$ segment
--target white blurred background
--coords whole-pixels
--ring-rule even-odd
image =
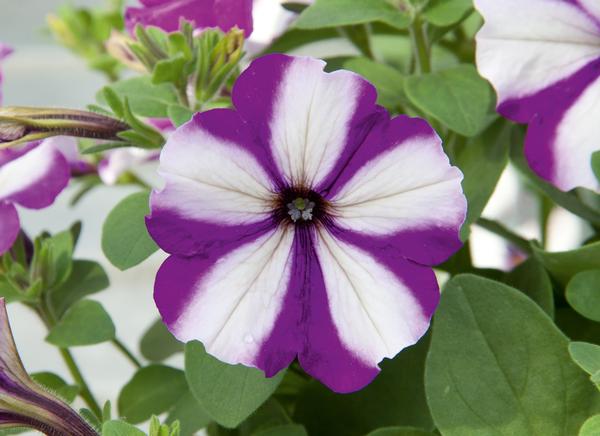
[[[105,83],[103,76],[87,69],[85,63],[54,43],[49,35],[44,31],[45,15],[62,4],[64,0],[0,0],[0,41],[12,46],[16,51],[2,66],[4,73],[4,105],[60,106],[82,108],[94,101],[94,95]],[[101,227],[106,216],[113,206],[126,195],[136,190],[132,187],[105,187],[95,190],[74,208],[67,206],[74,192],[72,188],[65,191],[51,208],[38,212],[21,210],[21,216],[26,230],[33,236],[43,230],[54,232],[65,229],[76,220],[84,221],[83,231],[76,253],[77,258],[92,259],[101,263],[109,274],[111,285],[108,291],[92,296],[103,304],[115,321],[118,337],[137,353],[139,337],[157,316],[152,297],[152,286],[155,273],[165,255],[157,253],[141,265],[124,272],[118,271],[107,262],[100,249]],[[134,369],[110,344],[73,348],[74,355],[100,402],[110,399],[116,404],[116,396],[124,383],[132,376]],[[17,305],[10,305],[9,311],[17,344],[28,371],[53,371],[70,380],[68,373],[57,351],[44,342],[45,328],[33,313]],[[517,176],[509,170],[503,177],[493,198],[484,214],[487,218],[498,219],[521,235],[528,237],[538,237],[535,226],[535,206],[532,197],[520,189]],[[484,230],[473,228],[472,247],[476,265],[482,267],[506,268],[509,264],[509,252],[502,241]],[[582,240],[584,229],[576,218],[563,210],[552,215],[549,247],[554,250],[572,248]],[[346,43],[334,42],[324,46],[304,48],[302,53],[317,55],[334,52],[348,53],[352,51]],[[103,6],[102,0],[71,0],[73,4]]]

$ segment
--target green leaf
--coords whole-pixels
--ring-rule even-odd
[[[600,322],[600,269],[581,272],[575,275],[568,283],[566,290],[566,298],[570,305],[579,313],[589,319]]]
[[[168,410],[176,404],[188,390],[184,374],[181,370],[161,365],[151,365],[137,371],[133,377],[123,388],[119,395],[118,402],[119,415],[123,417],[129,422],[136,424],[146,421],[153,415],[158,415]]]
[[[191,435],[200,429],[206,427],[211,421],[210,416],[202,408],[192,393],[188,390],[174,405],[169,412],[165,422],[171,424],[176,421],[179,421],[182,435]]]
[[[31,378],[40,385],[50,392],[58,396],[69,403],[73,402],[80,390],[78,386],[74,385],[69,385],[66,381],[56,374],[49,372],[40,372],[31,374]]]
[[[168,107],[168,114],[170,118],[174,125],[178,127],[190,120],[194,114],[194,112],[188,108],[180,105],[172,105]]]
[[[301,29],[314,29],[362,24],[379,21],[399,29],[405,29],[410,23],[410,18],[408,14],[403,12],[386,0],[317,0],[310,6],[303,11],[296,22],[295,27]]]
[[[531,257],[507,274],[504,280],[504,282],[518,289],[538,304],[550,317],[554,317],[554,299],[552,283],[548,274],[541,263],[536,259]]]
[[[159,319],[153,323],[151,327],[146,332],[142,338],[140,344],[140,351],[143,356],[150,361],[155,362],[160,362],[175,354],[183,351],[184,345],[176,339],[174,337],[168,330],[163,322]]]
[[[489,83],[480,77],[473,65],[461,65],[441,71],[423,75],[406,77],[405,82],[405,92],[410,101],[419,109],[429,116],[436,119],[450,129],[462,135],[469,137],[476,136],[488,126],[493,116],[490,111],[494,103],[494,95]]]
[[[541,248],[534,244],[532,247],[535,255],[555,279],[556,278],[561,284],[566,285],[571,278],[576,274],[580,272],[592,269],[600,269],[600,242],[595,242],[570,251],[556,252],[546,252]]]
[[[275,399],[275,397],[280,396],[280,386],[275,394],[264,403],[237,428],[241,435],[254,435],[256,433],[264,431],[274,427],[286,426],[293,423],[286,411],[280,402]],[[286,378],[291,372],[292,371],[287,371]]]
[[[9,303],[23,301],[29,301],[33,302],[37,300],[35,299],[29,298],[27,294],[18,288],[5,277],[0,277],[0,298],[4,298],[7,304]]]
[[[52,287],[62,284],[70,275],[72,266],[73,244],[73,237],[69,229],[46,238],[42,238],[39,252],[34,255],[33,266],[33,270],[39,272],[34,275],[42,278],[45,287]]]
[[[179,54],[176,57],[162,60],[156,63],[152,76],[152,84],[171,83],[176,84],[185,79],[184,74],[184,69],[187,61],[183,55]]]
[[[104,423],[102,427],[102,436],[145,436],[145,433],[133,426],[123,421],[116,420],[112,420]]]
[[[422,14],[426,21],[436,26],[443,27],[449,26],[458,22],[473,10],[473,0],[430,0]]]
[[[596,436],[600,435],[600,414],[593,416],[586,420],[581,428],[579,432],[579,436]]]
[[[308,436],[308,434],[303,426],[296,424],[288,424],[285,425],[273,427],[256,432],[251,435],[253,436]]]
[[[111,340],[115,337],[115,327],[109,315],[105,310],[100,303],[92,300],[81,300],[68,309],[64,315],[50,331],[45,340],[59,347],[64,348],[75,346],[91,345]]]
[[[428,432],[421,429],[416,428],[412,427],[388,427],[376,430],[368,434],[367,436],[433,436],[435,433]]]
[[[468,208],[467,217],[461,231],[461,237],[463,241],[468,239],[471,224],[475,223],[480,217],[494,190],[508,162],[510,138],[510,125],[503,120],[499,120],[491,126],[480,136],[469,142],[460,149],[454,157],[454,164],[460,168],[464,175],[462,184],[464,193],[467,199]]]
[[[108,216],[103,226],[102,235],[102,248],[105,255],[112,264],[121,270],[125,270],[139,264],[159,249],[148,233],[145,223],[145,216],[149,214],[149,191],[144,191],[130,195],[117,204]]]
[[[275,390],[283,378],[285,370],[271,378],[266,378],[260,370],[240,365],[229,365],[218,360],[207,353],[201,343],[194,341],[186,344],[185,351],[185,366],[187,379],[192,392],[204,410],[217,422],[223,426],[230,428],[236,427],[259,407]]]
[[[60,286],[49,291],[48,297],[50,306],[57,317],[61,317],[70,306],[84,297],[101,291],[105,289],[109,286],[109,279],[101,265],[96,262],[88,260],[74,260],[72,266],[72,270],[68,279]]]
[[[363,435],[383,426],[408,425],[428,429],[433,429],[433,422],[426,403],[424,383],[425,360],[429,342],[426,336],[415,345],[403,351],[392,360],[385,360],[381,365],[382,371],[372,383],[360,391],[349,394],[337,394],[315,381],[311,382],[298,398],[294,420],[305,425],[310,434],[320,434],[354,436]]]
[[[501,283],[471,275],[461,275],[452,279],[443,290],[440,304],[434,317],[432,341],[426,367],[426,388],[428,402],[438,430],[446,436],[459,436],[480,434],[566,436],[575,434],[587,416],[599,409],[599,395],[569,358],[567,351],[567,339],[540,308],[523,294]]]
[[[339,34],[334,28],[325,28],[317,30],[304,30],[291,28],[273,42],[262,54],[288,52],[298,47],[318,41],[336,38],[340,37]]]
[[[595,151],[592,155],[591,163],[593,171],[597,179],[600,181],[600,151]]]
[[[367,58],[358,57],[349,59],[343,63],[343,68],[347,69],[361,75],[371,82],[377,88],[378,94],[378,103],[393,111],[396,108],[406,99],[404,92],[404,76],[397,70],[387,65],[375,62]]]
[[[144,76],[119,81],[109,86],[117,95],[122,100],[127,98],[134,113],[139,116],[148,117],[165,118],[168,116],[167,111],[168,106],[174,104],[178,103],[177,95],[170,84],[164,84],[156,85],[152,84],[150,76]],[[95,96],[99,103],[104,104],[108,104],[102,91]]]
[[[582,342],[571,342],[569,345],[569,352],[573,360],[586,372],[591,375],[593,375],[600,371],[600,347],[599,345]]]

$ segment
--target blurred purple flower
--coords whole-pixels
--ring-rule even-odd
[[[4,300],[0,297],[0,428],[21,427],[29,427],[49,436],[98,436],[97,432],[92,429],[89,424],[65,403],[49,393],[31,379],[26,372],[18,354],[12,335]]]
[[[581,186],[597,190],[600,185],[591,167],[591,155],[600,149],[600,53],[600,2],[596,0],[476,0],[475,5],[486,22],[477,35],[477,63],[480,74],[492,83],[498,93],[498,112],[511,120],[529,124],[525,146],[525,154],[532,169],[540,176],[565,191]]]
[[[11,247],[19,232],[20,226],[16,205],[32,209],[42,209],[52,204],[60,192],[67,186],[70,175],[70,168],[69,164],[61,152],[51,143],[46,140],[39,143],[29,144],[18,149],[12,148],[0,149],[0,254],[4,253]]]

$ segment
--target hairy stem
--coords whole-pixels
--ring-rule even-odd
[[[111,341],[114,346],[137,368],[141,368],[142,366],[141,362],[137,359],[134,355],[120,340],[115,338]]]
[[[423,24],[419,16],[416,16],[410,28],[410,32],[416,65],[419,74],[426,74],[431,72],[431,66],[430,53]]]
[[[508,241],[516,247],[525,253],[529,255],[533,254],[529,241],[513,232],[501,224],[495,221],[483,218],[479,218],[479,220],[475,223],[479,226],[499,236]]]

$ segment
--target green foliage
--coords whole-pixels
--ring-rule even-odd
[[[207,426],[211,421],[210,416],[202,408],[192,393],[189,390],[181,396],[169,411],[166,420],[167,423],[179,422],[181,434],[185,436],[195,434],[193,433]]]
[[[186,344],[185,353],[185,372],[191,390],[201,406],[216,422],[228,428],[234,428],[250,415],[274,392],[284,376],[284,371],[271,378],[266,378],[262,372],[256,369],[239,365],[230,365],[222,362],[206,353],[202,344],[195,341]]]
[[[138,429],[134,426],[123,421],[117,420],[113,420],[104,423],[102,427],[102,436],[145,436],[145,433]]]
[[[535,255],[552,275],[556,279],[561,283],[566,285],[573,276],[581,272],[592,269],[600,269],[600,242],[588,244],[576,249],[562,252],[546,252],[534,244],[533,248]]]
[[[584,271],[577,274],[569,281],[566,290],[566,299],[573,308],[582,315],[589,319],[600,322],[600,270],[594,270]]]
[[[117,204],[108,216],[103,226],[102,235],[102,250],[109,261],[119,269],[125,270],[139,264],[159,249],[156,244],[150,237],[145,226],[145,216],[149,214],[149,192],[145,191],[132,194]]]
[[[575,434],[585,419],[600,407],[599,395],[572,362],[567,353],[567,339],[554,325],[549,317],[533,302],[512,288],[494,281],[471,275],[453,278],[444,289],[440,305],[434,319],[431,347],[426,366],[426,387],[428,403],[438,429],[445,435],[486,434],[522,434],[569,435]]]
[[[600,414],[594,416],[590,418],[584,423],[579,432],[579,436],[597,436],[600,432]]]
[[[479,76],[475,68],[471,65],[461,65],[453,68],[429,74],[409,76],[405,80],[405,91],[408,98],[417,108],[455,132],[468,137],[476,136],[484,130],[495,117],[491,112],[494,102],[493,92],[489,84]]]
[[[69,384],[59,376],[50,372],[38,372],[38,373],[29,374],[33,380],[51,393],[58,396],[68,403],[72,403],[80,391],[78,386]]]
[[[137,371],[133,377],[123,388],[119,395],[118,402],[119,415],[123,417],[129,422],[136,424],[150,419],[152,415],[157,415],[167,411],[176,404],[179,399],[188,392],[184,371],[163,365],[151,365]]]
[[[368,434],[367,436],[431,436],[435,433],[428,432],[417,428],[405,427],[388,427],[376,430]]]
[[[55,326],[52,327],[46,339],[49,342],[59,347],[64,348],[75,346],[91,345],[111,340],[115,338],[115,327],[110,316],[99,302],[89,300],[81,300],[69,308],[60,319]]]
[[[597,151],[592,154],[592,158],[591,163],[593,171],[597,179],[600,181],[600,151]]]
[[[600,388],[600,346],[593,344],[582,342],[573,342],[569,344],[569,352],[574,362],[590,375],[593,382]]]
[[[143,356],[150,361],[155,362],[160,362],[175,354],[183,351],[184,345],[176,339],[173,336],[168,330],[163,322],[159,319],[153,323],[143,336],[140,343],[140,351]]]
[[[405,29],[410,23],[410,17],[408,13],[394,6],[391,2],[384,0],[370,0],[366,2],[363,0],[316,0],[314,3],[303,11],[294,25],[300,29],[314,29],[380,22],[399,29]]]
[[[382,372],[372,383],[360,391],[352,394],[336,394],[314,380],[300,393],[294,418],[305,426],[311,435],[343,434],[348,436],[365,434],[383,426],[406,425],[429,429],[433,429],[433,423],[426,403],[424,385],[425,359],[429,343],[427,336],[416,345],[403,351],[393,359],[384,361],[381,365]]]
[[[430,0],[423,12],[423,17],[430,23],[436,26],[443,27],[452,25],[460,21],[473,10],[473,0]]]
[[[541,263],[533,256],[522,263],[505,276],[504,282],[515,288],[520,290],[539,305],[550,317],[554,317],[554,298],[552,282],[547,272]]]
[[[466,220],[461,231],[462,240],[467,240],[470,232],[470,225],[478,220],[494,190],[507,164],[510,136],[510,127],[506,122],[498,120],[479,136],[453,149],[451,144],[445,144],[447,150],[451,152],[453,163],[459,167],[463,173],[464,177],[462,184],[464,193],[467,199],[468,208]]]

